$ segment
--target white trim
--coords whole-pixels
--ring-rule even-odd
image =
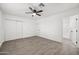
[[[53,37],[45,35],[41,34],[40,34],[37,36],[41,37],[51,40],[62,43],[62,38],[57,38],[57,36],[51,36]]]
[[[3,41],[1,42],[0,43],[0,47],[1,47],[4,41]]]

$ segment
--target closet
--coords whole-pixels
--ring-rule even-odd
[[[27,22],[28,21],[24,21],[12,20],[8,20],[10,19],[6,20],[8,19],[4,20],[4,24],[5,32],[5,41],[18,39],[23,38],[30,37],[28,36],[33,36],[35,31],[34,28],[33,24],[34,26],[34,23],[29,21]]]
[[[2,14],[0,10],[0,47],[3,42],[4,40],[4,37],[3,26]]]
[[[5,40],[12,40],[16,38],[16,39],[20,37],[21,35],[21,29],[18,28],[21,28],[21,23],[17,22],[18,21],[8,20],[3,21],[5,22],[5,28],[4,26],[5,30]],[[18,27],[18,25],[19,25],[19,26]]]

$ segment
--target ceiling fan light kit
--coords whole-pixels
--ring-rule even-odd
[[[32,17],[36,15],[36,13],[34,13],[33,12]]]

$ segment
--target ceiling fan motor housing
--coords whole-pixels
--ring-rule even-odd
[[[39,4],[40,7],[44,7],[45,5],[42,3]]]

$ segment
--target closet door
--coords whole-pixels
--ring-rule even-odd
[[[79,15],[77,18],[77,46],[79,49]]]
[[[9,20],[5,20],[5,38],[6,42],[8,40],[13,40],[17,38],[16,31],[16,27],[17,29],[16,25],[16,21]]]
[[[23,27],[23,38],[26,38],[28,33],[28,27],[27,26],[29,25],[25,22],[22,23]]]
[[[70,18],[70,27],[71,29],[70,34],[71,36],[70,37],[72,41],[76,46],[77,42],[76,44],[77,40],[77,24],[76,26],[77,22],[76,17],[74,16]]]
[[[4,36],[3,25],[3,21],[1,17],[1,11],[0,14],[0,46],[1,44],[4,40]]]
[[[17,21],[16,25],[16,29],[17,33],[16,31],[17,37],[17,39],[22,38],[23,34],[22,36],[23,33],[22,32],[23,27],[22,26],[22,22],[18,21]]]

